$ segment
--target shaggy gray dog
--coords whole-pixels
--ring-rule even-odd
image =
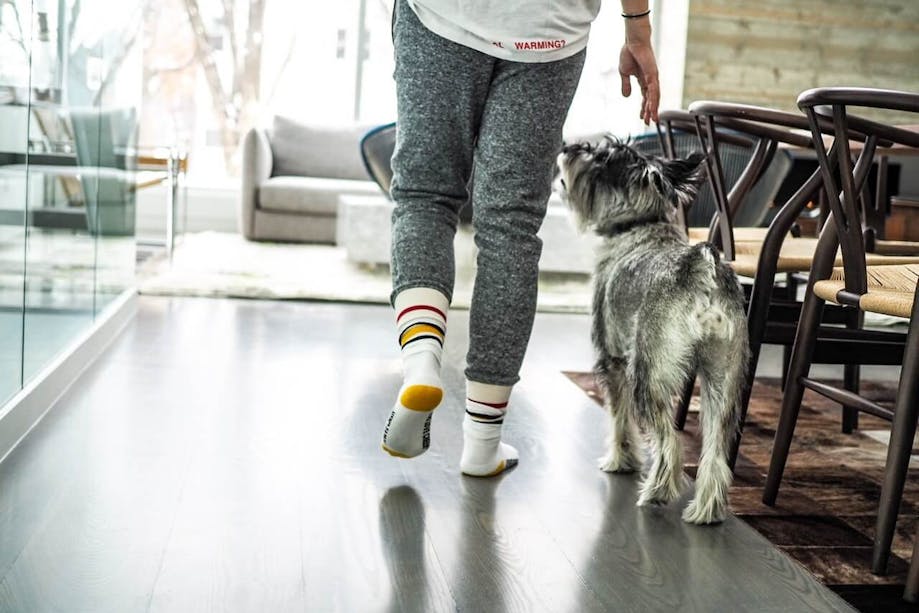
[[[592,339],[597,356],[596,371],[611,418],[609,450],[599,466],[608,472],[630,472],[642,469],[638,425],[649,435],[654,447],[653,462],[642,484],[638,505],[667,504],[680,496],[682,481],[681,445],[672,421],[673,398],[680,393],[691,375],[700,375],[703,447],[698,469],[695,496],[683,513],[683,520],[696,524],[720,523],[727,514],[727,493],[732,477],[726,456],[737,428],[740,397],[749,352],[743,294],[733,270],[721,261],[718,251],[709,242],[690,246],[684,232],[673,223],[676,207],[690,204],[704,178],[701,153],[677,160],[649,157],[610,137],[598,145],[579,143],[565,147],[558,159],[560,190],[574,212],[582,231],[589,228],[602,237],[594,278]]]

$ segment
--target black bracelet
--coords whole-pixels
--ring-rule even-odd
[[[635,14],[630,14],[622,13],[621,16],[627,19],[634,19],[646,16],[650,14],[651,10],[649,9],[644,12]]]

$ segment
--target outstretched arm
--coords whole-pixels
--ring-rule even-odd
[[[621,0],[623,17],[625,24],[625,43],[620,53],[619,70],[622,83],[622,95],[628,97],[631,93],[630,77],[634,77],[639,84],[643,98],[640,115],[645,124],[658,120],[658,110],[660,98],[660,89],[657,65],[651,42],[651,29],[650,14],[632,18],[624,17],[628,15],[640,15],[648,11],[648,0]]]

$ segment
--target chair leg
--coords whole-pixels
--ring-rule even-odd
[[[846,434],[850,434],[858,428],[858,422],[859,416],[858,411],[855,407],[847,406],[842,406],[842,432]],[[844,388],[855,393],[859,392],[860,369],[860,365],[844,365]]]
[[[729,449],[728,465],[733,473],[739,453],[740,444],[742,437],[742,431],[745,423],[746,415],[752,391],[754,376],[749,373],[744,383],[741,400],[741,410],[736,433]],[[750,369],[755,370],[756,359],[751,358],[752,365]]]
[[[844,366],[844,388],[855,393],[859,393],[860,381],[860,366],[856,364],[848,364]],[[858,428],[858,411],[855,407],[847,406],[843,406],[842,411],[842,433],[851,434],[854,430]],[[846,328],[851,329],[859,329],[863,326],[864,314],[860,309],[853,309],[851,314],[847,316]]]
[[[783,353],[780,389],[784,391],[786,385],[787,377],[791,354],[791,346],[787,345],[783,345]],[[793,302],[797,300],[798,287],[798,283],[795,279],[793,273],[786,273],[786,285],[787,299]]]
[[[781,390],[784,391],[786,386],[788,369],[790,365],[791,355],[791,346],[787,345],[783,345],[782,367],[781,378]]]
[[[769,307],[774,288],[774,270],[760,271],[754,280],[748,305],[747,322],[749,338],[750,360],[748,366],[742,394],[738,429],[729,449],[728,464],[732,471],[735,467],[749,403],[761,348],[765,333],[769,311]]]
[[[915,325],[911,325],[907,337],[906,346],[897,396],[886,463],[879,504],[872,563],[872,571],[877,574],[885,574],[912,449],[919,413],[919,353],[919,321]]]
[[[779,422],[777,429],[763,495],[763,502],[770,506],[774,505],[786,463],[804,391],[801,378],[808,374],[821,322],[824,301],[808,290],[801,313],[792,354]]]
[[[684,430],[695,385],[696,377],[694,374],[688,379],[676,406],[674,413],[674,424],[677,430],[681,431]]]
[[[912,557],[907,576],[903,599],[911,603],[915,603],[919,602],[919,546],[914,542]]]

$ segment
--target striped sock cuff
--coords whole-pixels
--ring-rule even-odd
[[[507,402],[497,403],[489,403],[466,398],[466,413],[472,420],[480,423],[497,424],[502,424],[508,404]]]
[[[444,312],[435,306],[427,305],[412,305],[402,310],[397,317],[397,323],[398,341],[401,348],[405,348],[409,344],[425,339],[431,339],[435,341],[442,347],[444,341],[446,325],[446,316]]]

